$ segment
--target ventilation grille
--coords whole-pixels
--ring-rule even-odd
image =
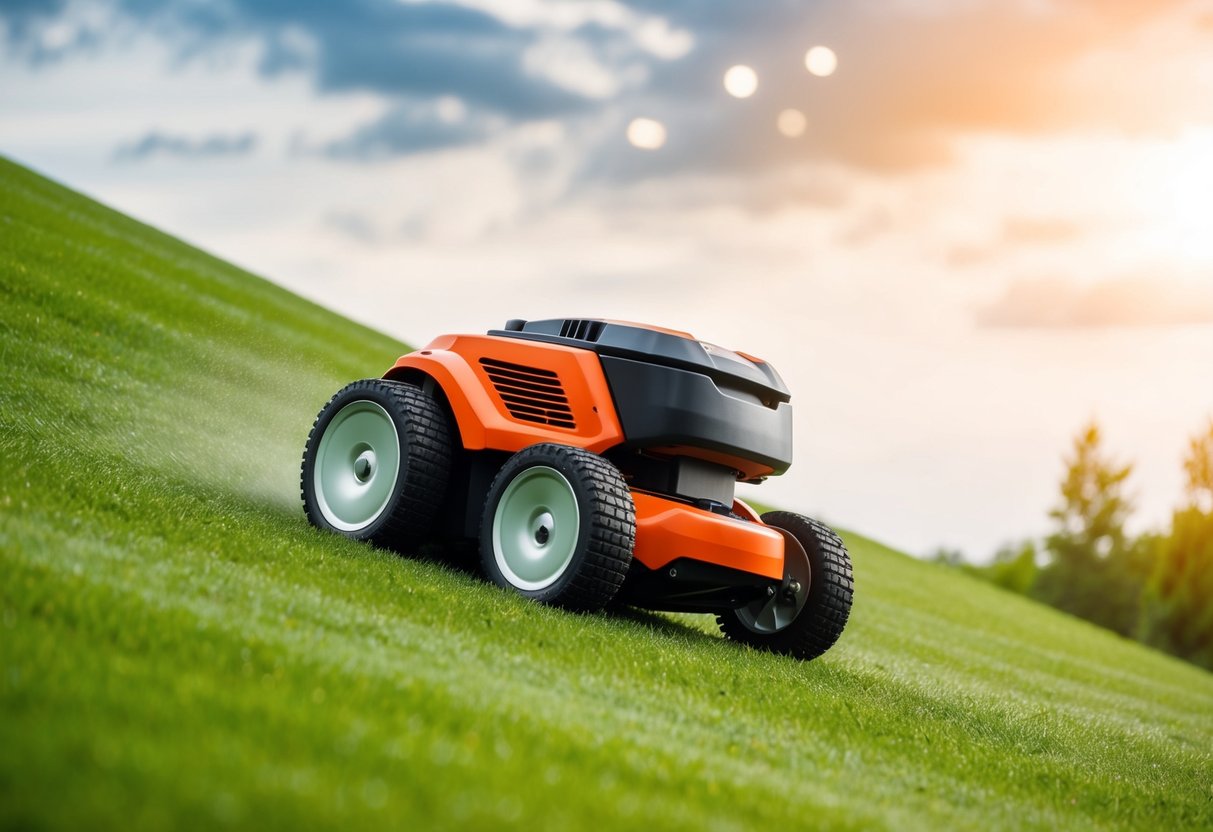
[[[480,363],[511,416],[519,420],[572,429],[576,427],[567,397],[557,374],[553,371],[511,363],[489,358],[481,358]]]
[[[603,321],[597,321],[574,319],[565,319],[562,324],[560,336],[573,339],[596,342],[600,336],[604,326]]]

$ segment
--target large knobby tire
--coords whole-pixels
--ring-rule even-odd
[[[773,596],[717,616],[718,625],[728,638],[760,648],[809,660],[821,655],[837,641],[846,626],[853,600],[853,576],[850,558],[841,539],[824,524],[795,513],[776,511],[761,515],[763,523],[785,533],[785,572],[784,587]],[[795,541],[786,540],[789,534]]]
[[[429,536],[446,495],[453,453],[453,438],[447,415],[439,403],[413,385],[380,379],[356,381],[338,392],[320,412],[309,434],[302,461],[301,490],[306,516],[313,526],[400,551],[410,551]]]
[[[538,601],[578,610],[598,610],[610,602],[621,586],[631,563],[635,539],[635,509],[631,494],[619,471],[605,459],[584,449],[554,444],[538,444],[518,452],[505,463],[489,487],[481,523],[480,544],[481,562],[486,575],[496,584]]]

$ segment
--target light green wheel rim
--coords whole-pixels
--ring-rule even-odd
[[[325,520],[339,531],[355,532],[367,527],[383,513],[394,493],[399,472],[401,452],[399,436],[394,423],[386,410],[374,402],[362,400],[345,405],[326,427],[317,450],[313,481],[318,507]]]
[[[572,560],[579,540],[580,520],[577,497],[570,483],[559,471],[547,466],[536,466],[525,469],[513,478],[500,496],[493,519],[492,542],[497,567],[508,583],[523,591],[537,591],[552,585],[564,574]]]

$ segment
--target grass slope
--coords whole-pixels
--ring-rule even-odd
[[[831,654],[807,665],[722,642],[707,617],[573,615],[533,605],[438,564],[390,555],[309,529],[297,504],[298,454],[315,410],[345,381],[378,373],[406,348],[0,159],[0,826],[7,828],[323,827],[650,826],[665,828],[1208,828],[1213,825],[1213,676],[1029,602],[851,535],[858,598],[851,627]]]

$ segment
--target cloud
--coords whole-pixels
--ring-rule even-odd
[[[211,158],[245,156],[253,152],[257,144],[257,137],[251,132],[230,135],[216,134],[195,138],[152,131],[139,138],[119,146],[114,153],[115,160],[125,162],[145,161],[157,156],[167,156],[190,159],[207,159]]]
[[[1170,278],[1136,276],[1085,284],[1061,278],[1021,279],[1010,284],[1001,298],[978,312],[977,320],[983,327],[1050,328],[1154,326],[1213,323],[1213,284],[1198,285]]]
[[[749,174],[764,170],[784,170],[821,160],[888,172],[948,163],[958,136],[993,132],[1019,134],[1098,129],[1162,133],[1193,119],[1213,117],[1213,102],[1192,103],[1168,83],[1168,95],[1157,95],[1156,60],[1141,60],[1139,41],[1159,26],[1176,26],[1188,33],[1162,42],[1175,55],[1200,54],[1201,23],[1183,0],[1057,0],[1051,3],[942,0],[923,5],[844,2],[753,4],[726,0],[565,3],[427,2],[282,3],[277,0],[148,3],[144,0],[109,0],[115,15],[174,44],[182,57],[201,55],[223,43],[258,43],[261,74],[305,73],[321,93],[369,92],[384,98],[389,113],[371,124],[350,125],[346,137],[327,148],[332,155],[365,160],[480,142],[515,124],[554,119],[593,126],[581,132],[579,181],[623,182],[688,173]],[[41,44],[64,10],[61,3],[20,0],[3,8],[10,41]],[[625,124],[638,115],[664,121],[670,139],[660,153],[638,153],[623,140]],[[728,100],[721,87],[722,72],[733,63],[748,63],[759,73],[758,93],[745,101]],[[840,55],[838,71],[830,78],[813,78],[802,67],[805,49],[826,42]],[[789,141],[774,128],[778,112],[791,106],[807,114],[805,136]],[[60,41],[60,52],[104,39],[113,27],[95,23]],[[449,98],[461,102],[469,117],[458,124],[433,118],[428,109]]]
[[[112,20],[92,20],[90,41],[133,27],[156,34],[188,61],[228,44],[254,42],[262,49],[258,69],[267,78],[291,72],[306,72],[321,93],[367,92],[385,97],[395,111],[381,122],[352,129],[347,155],[361,156],[363,145],[398,155],[476,139],[479,135],[428,120],[424,105],[456,98],[474,115],[503,125],[577,114],[647,78],[646,64],[671,59],[688,50],[691,36],[609,0],[584,5],[595,14],[570,14],[558,5],[542,4],[517,22],[509,22],[508,7],[499,15],[463,3],[356,0],[346,3],[284,3],[273,0],[218,0],[206,3],[176,2],[150,4],[142,0],[112,0],[92,7],[108,9]],[[23,54],[32,61],[35,49],[71,6],[20,0],[0,9],[11,40],[27,46]]]
[[[48,21],[61,15],[67,5],[66,0],[7,0],[2,11],[7,39],[13,43],[21,43],[38,34],[37,29]]]
[[[1083,228],[1076,222],[1058,218],[1020,217],[1010,217],[1004,220],[1000,243],[1006,246],[1035,245],[1051,245],[1071,242],[1083,234]]]
[[[460,146],[482,139],[491,133],[502,121],[482,116],[470,118],[457,99],[442,99],[435,105],[425,102],[403,102],[370,123],[360,126],[344,137],[325,144],[321,149],[324,154],[334,158],[355,159],[365,161],[434,149]]]
[[[1017,217],[1004,218],[1001,230],[993,240],[982,243],[970,243],[954,246],[948,254],[947,261],[950,266],[963,268],[984,263],[1009,250],[1018,250],[1027,247],[1060,245],[1073,242],[1087,232],[1081,224],[1068,220],[1052,217]]]
[[[25,61],[36,67],[46,66],[64,58],[87,52],[99,46],[103,39],[94,26],[77,24],[67,19],[70,5],[66,0],[6,0],[0,7],[0,42],[9,56]]]
[[[366,214],[355,211],[334,211],[327,214],[322,221],[324,226],[362,245],[375,245],[381,241],[381,235],[373,222]]]
[[[862,246],[892,230],[896,225],[892,212],[886,207],[882,205],[869,209],[843,229],[838,238],[839,243],[846,246],[853,247]]]
[[[678,26],[694,32],[698,46],[686,59],[659,67],[644,91],[650,115],[665,120],[670,133],[665,157],[641,156],[618,147],[603,147],[587,167],[590,176],[613,179],[643,178],[661,173],[725,169],[744,172],[824,159],[882,172],[901,172],[951,161],[957,136],[992,133],[1025,135],[1090,130],[1135,131],[1169,135],[1177,123],[1213,117],[1209,101],[1172,103],[1141,83],[1130,88],[1129,79],[1148,74],[1152,67],[1130,57],[1136,32],[1186,14],[1181,0],[1123,0],[1114,4],[1083,0],[1042,4],[1023,2],[969,2],[889,5],[835,1],[807,7],[734,3],[654,3]],[[725,99],[720,77],[732,63],[746,63],[758,71],[759,87],[753,98],[738,102]],[[818,42],[830,45],[840,57],[838,72],[826,79],[813,78],[802,68],[805,50]],[[801,139],[788,140],[773,129],[780,110],[791,107],[806,113],[809,128]],[[1190,41],[1178,41],[1199,56],[1208,48],[1195,34]],[[1086,63],[1102,56],[1108,66],[1094,73]]]

